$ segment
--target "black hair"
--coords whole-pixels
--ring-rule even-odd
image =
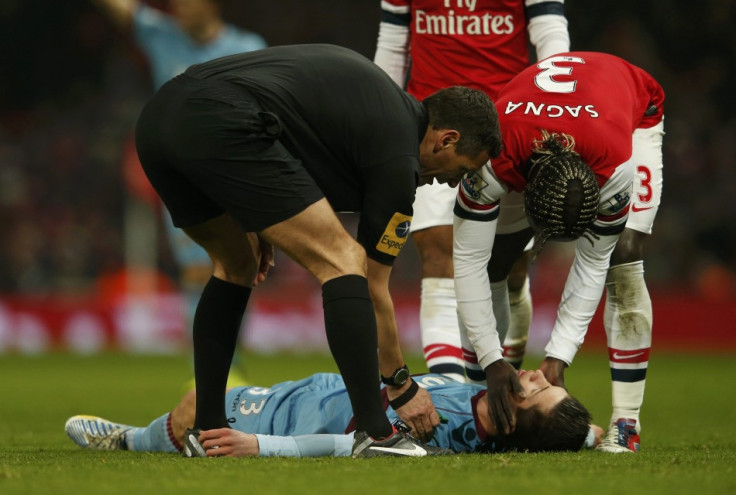
[[[451,129],[460,132],[460,138],[455,149],[458,154],[474,157],[483,152],[488,153],[490,157],[497,157],[501,150],[501,135],[497,111],[491,99],[481,91],[461,86],[454,86],[440,90],[425,98],[423,102],[429,112],[429,124],[435,129]]]
[[[571,135],[552,133],[542,130],[542,140],[535,140],[531,157],[527,165],[527,185],[524,191],[524,199],[526,214],[530,225],[537,235],[534,253],[538,253],[548,240],[571,241],[583,236],[596,218],[599,200],[599,188],[595,174],[574,149],[575,142]]]
[[[590,429],[591,415],[582,403],[572,396],[567,396],[545,414],[537,407],[529,409],[517,409],[516,416],[516,426],[514,432],[508,435],[495,437],[486,443],[486,451],[491,443],[493,451],[546,452],[577,451],[581,449]]]

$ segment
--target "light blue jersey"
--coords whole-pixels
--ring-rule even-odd
[[[352,410],[347,392],[341,375],[320,373],[299,381],[279,383],[270,388],[258,387],[239,387],[229,390],[226,397],[226,414],[233,428],[243,432],[259,434],[261,455],[274,455],[270,448],[283,449],[278,443],[272,444],[272,439],[260,437],[266,435],[285,437],[319,434],[343,435],[351,430]],[[457,452],[474,452],[483,442],[486,435],[473,411],[473,403],[485,394],[485,387],[456,382],[442,375],[428,374],[413,377],[418,384],[429,391],[442,421],[429,444],[451,449]],[[320,452],[321,455],[349,455],[349,444],[336,439],[335,444],[343,449],[331,452]],[[389,406],[386,412],[391,422],[399,416]],[[277,455],[287,455],[282,450]]]
[[[450,449],[456,452],[475,452],[486,439],[487,434],[483,429],[474,411],[474,403],[486,394],[486,388],[479,385],[460,383],[442,375],[436,374],[427,374],[412,377],[418,384],[429,391],[436,410],[441,419],[441,423],[435,430],[434,436],[428,443],[432,445]],[[386,413],[391,421],[399,417],[390,406]]]
[[[344,434],[352,417],[352,409],[342,377],[338,374],[318,373],[302,380],[279,383],[269,388],[254,386],[236,387],[227,391],[225,412],[231,427],[242,432],[286,436],[328,433],[333,434]]]
[[[197,43],[184,31],[179,26],[171,16],[165,13],[141,4],[134,14],[133,23],[136,42],[144,52],[149,62],[155,88],[157,89],[170,79],[184,71],[188,66],[232,54],[256,50],[266,47],[264,39],[257,34],[239,29],[232,25],[226,24],[221,34],[214,40],[206,44]]]

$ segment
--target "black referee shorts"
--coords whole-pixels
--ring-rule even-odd
[[[227,212],[240,222],[245,231],[256,232],[292,217],[325,196],[299,160],[292,156],[279,140],[281,126],[277,116],[264,110],[248,91],[228,82],[195,79],[182,74],[164,85],[144,108],[137,123],[136,144],[140,161],[148,178],[170,212],[175,226],[180,227],[192,226]]]

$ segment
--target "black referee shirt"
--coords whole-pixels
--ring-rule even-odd
[[[281,142],[306,168],[335,210],[361,212],[358,239],[371,258],[390,265],[406,240],[420,168],[418,159],[419,145],[429,123],[424,106],[396,85],[383,70],[364,57],[346,48],[329,45],[294,45],[275,47],[221,58],[191,67],[185,73],[199,79],[223,80],[241,86],[258,100],[265,109],[278,115],[282,125]]]

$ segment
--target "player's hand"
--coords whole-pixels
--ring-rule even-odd
[[[396,410],[397,415],[412,429],[411,434],[422,440],[427,440],[431,438],[434,433],[434,429],[440,424],[440,419],[432,401],[429,392],[420,387],[415,396],[404,405]],[[409,386],[412,380],[411,378],[403,387],[399,388],[391,387],[387,387],[387,393],[390,401],[400,396]]]
[[[254,287],[265,280],[271,267],[275,266],[274,257],[275,259],[275,252],[273,246],[259,236],[258,236],[260,255],[260,260],[259,269],[254,282]]]
[[[551,357],[546,357],[541,364],[539,368],[543,373],[551,385],[566,388],[564,384],[564,371],[568,364],[559,359]]]
[[[229,428],[222,428],[202,431],[201,430],[199,438],[200,443],[205,450],[208,456],[214,456],[245,457],[258,456],[259,452],[257,437],[252,434],[248,434]]]
[[[487,384],[487,398],[489,405],[489,415],[500,435],[508,435],[514,431],[516,424],[516,411],[518,403],[526,399],[526,394],[519,380],[517,370],[504,360],[499,359],[485,368]]]

